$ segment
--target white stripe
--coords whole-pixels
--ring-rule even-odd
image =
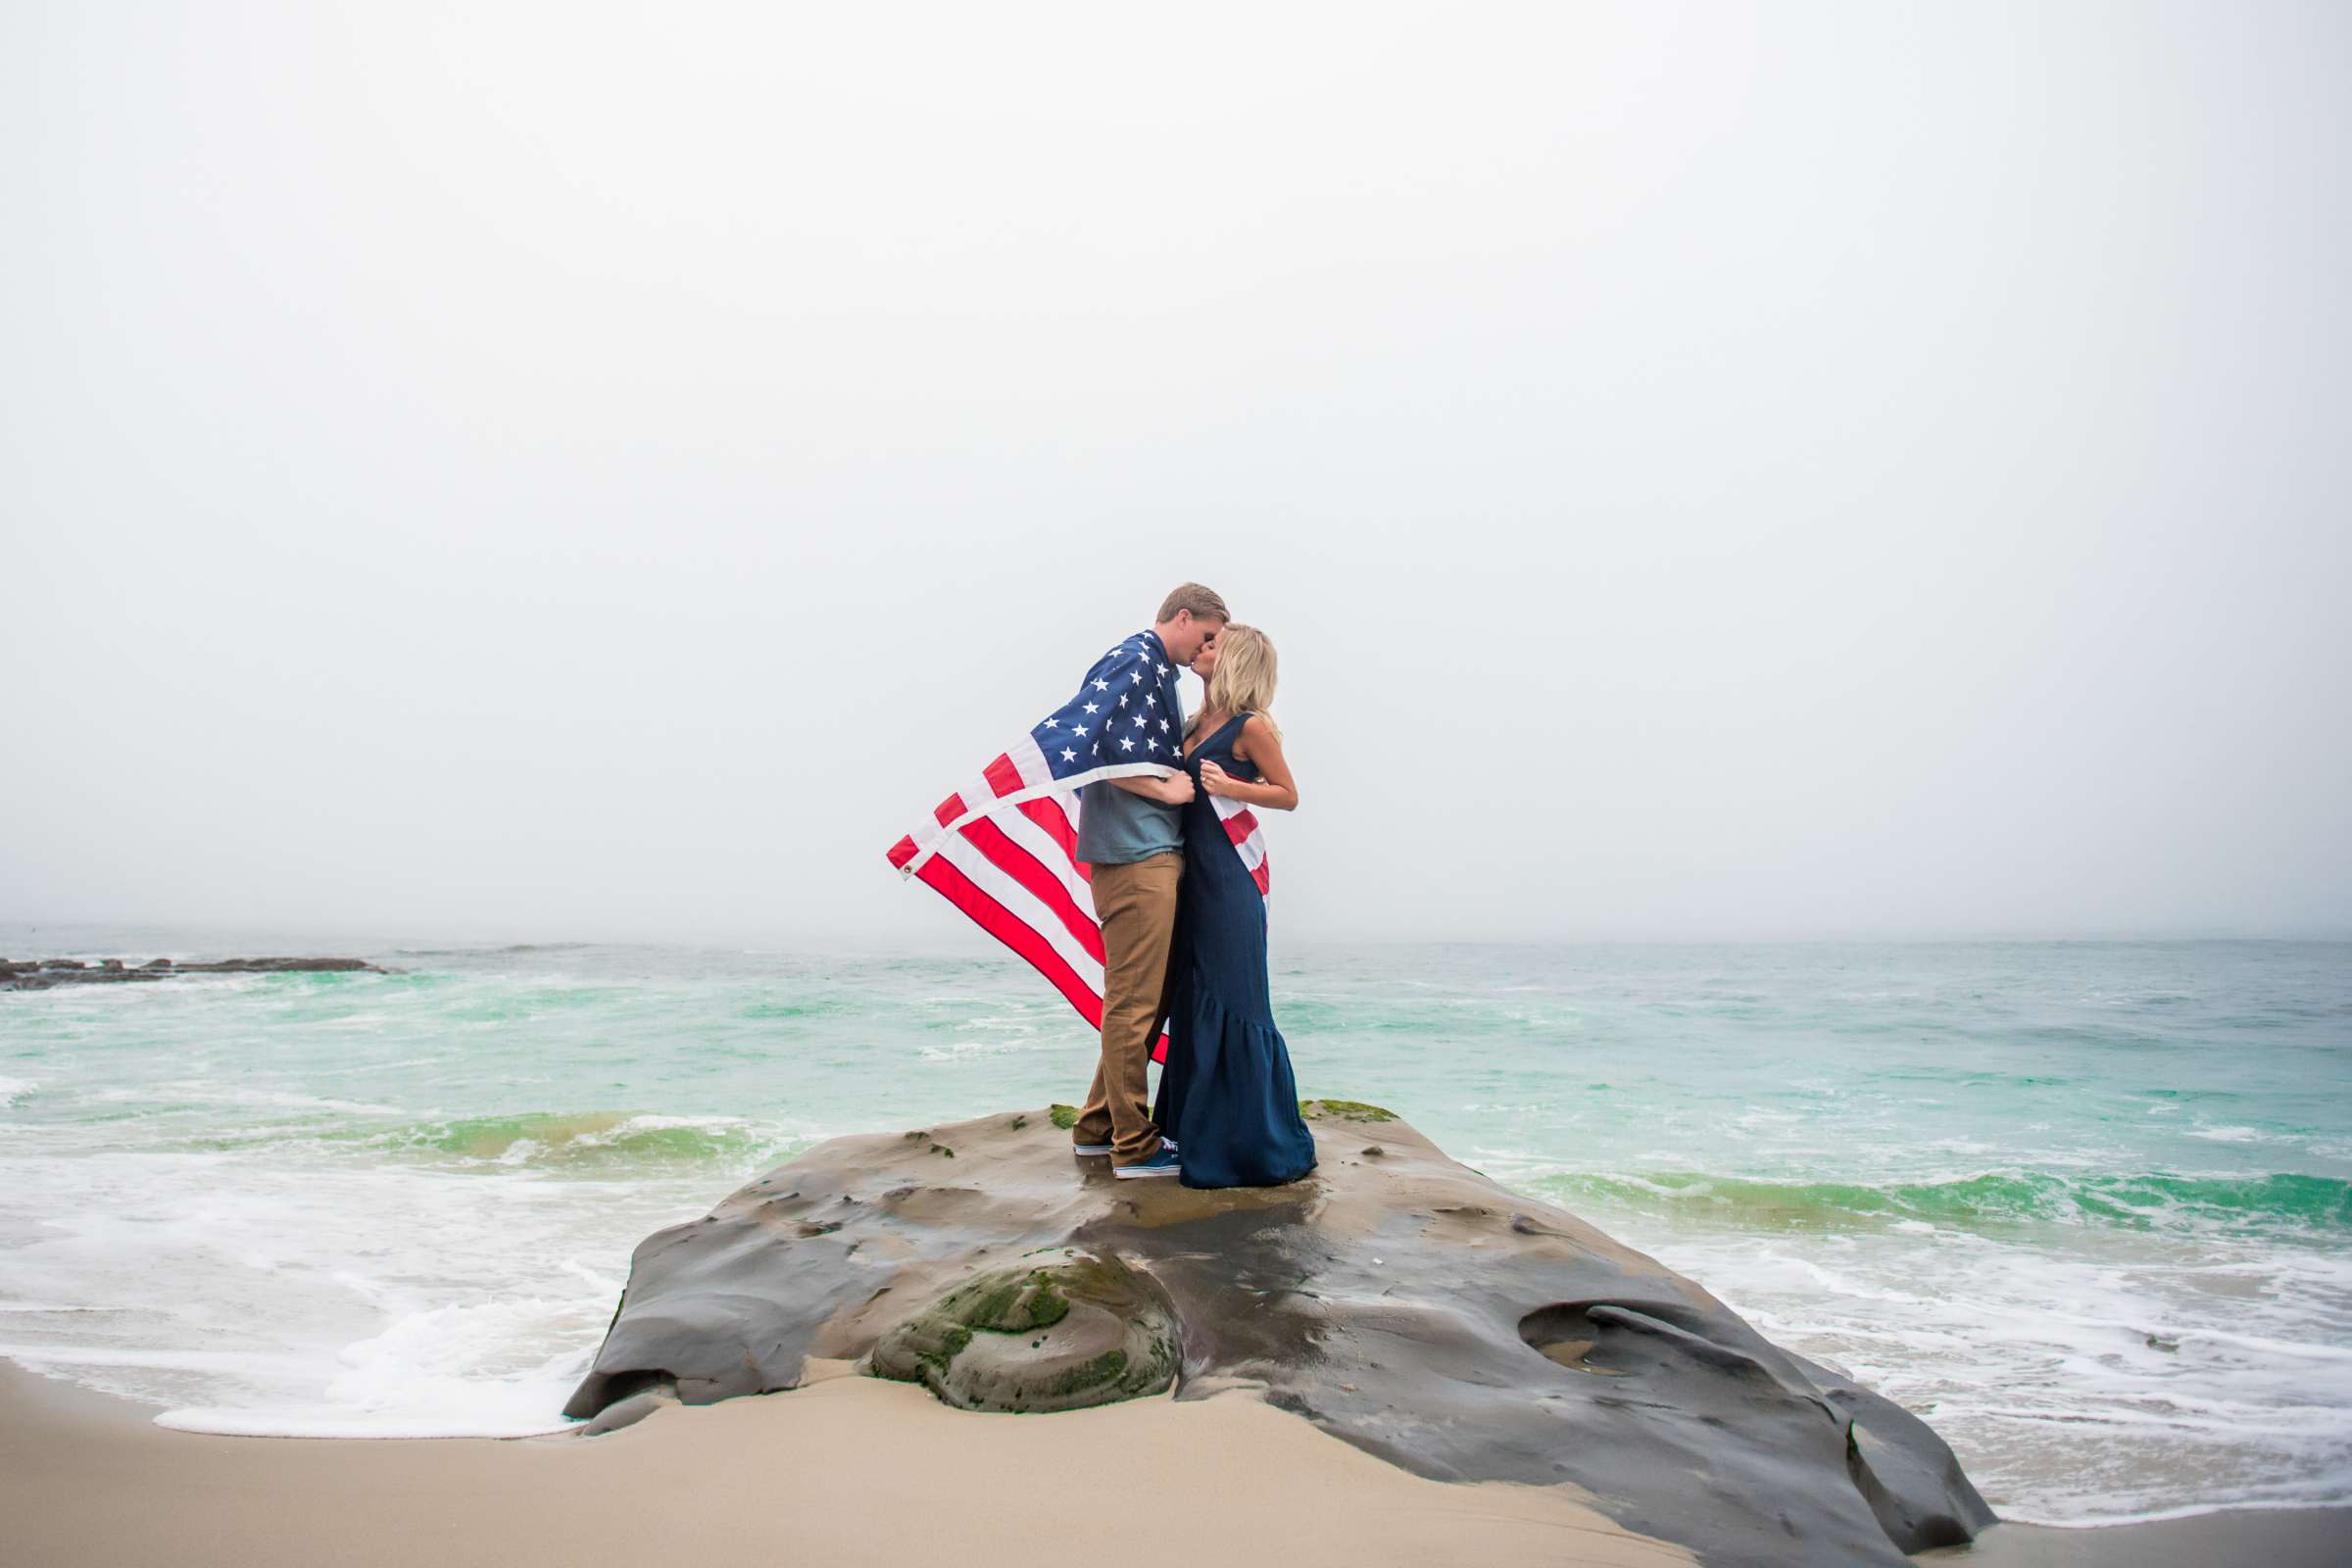
[[[1001,801],[984,772],[972,781],[950,792],[963,803],[965,809],[949,823],[942,824],[934,813],[926,818],[926,827],[909,834],[918,851],[901,870],[903,875],[910,875],[938,851],[946,839],[977,817],[988,815],[1001,804],[1016,801],[1027,794],[1025,790]],[[982,803],[977,809],[974,803]]]
[[[994,820],[1009,841],[1028,853],[1058,878],[1080,910],[1092,917],[1092,897],[1090,885],[1078,875],[1073,861],[1052,835],[1018,809],[999,814]]]
[[[1168,777],[1175,771],[1165,764],[1135,762],[1112,764],[1072,775],[1057,782],[1034,786],[1026,785],[1009,795],[998,798],[983,777],[978,786],[953,792],[962,799],[967,809],[951,823],[941,825],[934,816],[927,816],[923,827],[909,834],[918,852],[900,869],[903,876],[911,876],[934,853],[938,853],[956,830],[975,818],[994,815],[1030,800],[1056,793],[1074,792],[1090,782],[1120,777]]]
[[[1234,846],[1248,871],[1254,873],[1265,861],[1267,854],[1261,818],[1256,818],[1251,831],[1239,843]],[[1229,797],[1215,796],[1211,800],[1221,823],[1249,808],[1246,805]]]
[[[1256,820],[1250,832],[1235,846],[1247,868],[1253,869],[1265,859],[1265,845],[1261,818]],[[1249,808],[1246,805],[1227,797],[1218,796],[1211,798],[1221,823]]]
[[[1265,860],[1266,854],[1262,833],[1254,831],[1234,847],[1247,867],[1252,871]]]
[[[1014,917],[1046,940],[1100,1001],[1102,993],[1103,968],[1065,927],[1057,915],[1018,882],[995,865],[978,848],[957,834],[940,847],[938,853]]]
[[[1033,737],[1025,736],[1004,754],[1014,766],[1024,788],[1054,787],[1055,782],[1045,758]]]

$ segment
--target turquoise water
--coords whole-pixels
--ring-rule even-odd
[[[2074,1523],[2232,1504],[2352,1500],[2352,946],[2229,943],[1309,949],[1276,954],[1276,998],[1304,1092],[1379,1101],[1494,1178],[1573,1209],[1704,1284],[1784,1344],[1838,1364],[1936,1422],[2005,1515]],[[603,1332],[635,1243],[820,1138],[1077,1099],[1091,1066],[1092,1038],[1034,975],[993,951],[892,956],[578,946],[490,948],[0,927],[0,954],[142,957],[275,951],[360,952],[400,975],[244,976],[0,996],[0,1355],[158,1403],[168,1424],[204,1430],[368,1435],[546,1430]]]

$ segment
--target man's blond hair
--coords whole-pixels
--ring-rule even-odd
[[[1167,595],[1155,618],[1155,623],[1163,623],[1173,620],[1180,612],[1189,611],[1196,619],[1213,619],[1220,622],[1229,622],[1231,618],[1225,602],[1214,590],[1196,582],[1187,582],[1177,587]]]

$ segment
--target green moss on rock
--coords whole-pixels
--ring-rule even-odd
[[[1050,1116],[1054,1126],[1065,1131],[1073,1129],[1078,1118],[1079,1112],[1077,1107],[1061,1103],[1054,1103],[1050,1108]]]
[[[1024,1276],[1004,1277],[975,1298],[967,1301],[957,1308],[959,1320],[973,1328],[1010,1334],[1028,1333],[1051,1326],[1068,1314],[1069,1303],[1054,1288],[1048,1271],[1039,1268]]]
[[[1331,1119],[1364,1123],[1383,1123],[1398,1119],[1396,1113],[1381,1106],[1354,1101],[1327,1099],[1310,1099],[1299,1102],[1300,1115],[1307,1119]]]
[[[873,1376],[925,1384],[945,1402],[968,1409],[1021,1412],[1080,1408],[1160,1392],[1171,1386],[1179,1359],[1174,1322],[1156,1289],[1120,1263],[1062,1249],[1058,1261],[969,1276],[886,1333],[874,1348],[867,1369]]]
[[[1115,1388],[1127,1367],[1128,1358],[1122,1349],[1111,1349],[1091,1360],[1066,1370],[1046,1382],[1039,1391],[1048,1398],[1064,1398],[1077,1395],[1084,1395],[1102,1388]],[[1119,1399],[1129,1396],[1115,1395]]]

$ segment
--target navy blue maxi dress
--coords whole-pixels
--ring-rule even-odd
[[[1182,1185],[1198,1188],[1281,1185],[1307,1175],[1317,1163],[1312,1136],[1299,1113],[1292,1064],[1271,1011],[1264,898],[1227,837],[1207,791],[1199,787],[1201,763],[1211,760],[1239,782],[1257,782],[1257,769],[1232,753],[1248,716],[1244,712],[1222,726],[1182,762],[1196,784],[1195,798],[1182,808],[1185,866],[1171,958],[1167,1053],[1153,1112],[1158,1128],[1178,1144]]]

